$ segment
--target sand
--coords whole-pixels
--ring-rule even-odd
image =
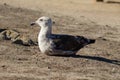
[[[13,29],[19,31],[19,32],[35,41],[37,41],[37,39],[38,33],[40,29],[38,26],[33,26],[35,27],[31,28],[30,23],[40,17],[44,15],[51,17],[55,23],[53,26],[53,33],[59,33],[84,36],[88,38],[92,38],[97,40],[95,44],[91,44],[81,49],[77,54],[77,56],[71,57],[63,57],[51,56],[47,56],[41,53],[40,52],[38,46],[32,45],[34,46],[26,46],[15,44],[8,40],[0,40],[0,80],[119,80],[120,78],[120,16],[120,12],[119,7],[120,9],[120,4],[94,3],[96,2],[85,2],[74,0],[59,0],[61,1],[53,0],[50,1],[46,0],[35,0],[37,1],[31,0],[0,0],[0,29]],[[5,4],[2,3],[7,3]]]

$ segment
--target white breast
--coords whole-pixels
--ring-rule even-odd
[[[38,44],[41,52],[44,53],[50,50],[51,48],[50,40],[48,38],[44,38],[39,36],[38,39]]]

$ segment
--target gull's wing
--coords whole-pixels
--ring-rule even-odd
[[[54,48],[59,50],[70,51],[77,51],[81,48],[90,43],[90,42],[90,40],[86,38],[85,38],[82,36],[76,36],[66,35],[62,35],[58,34],[60,35],[56,34],[53,34],[51,37],[52,40],[55,46]],[[92,44],[94,41],[91,42]]]

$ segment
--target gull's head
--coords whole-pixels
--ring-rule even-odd
[[[36,24],[40,26],[41,28],[44,27],[51,27],[52,26],[52,22],[51,18],[44,16],[39,18],[36,20],[36,21],[31,23],[31,27],[32,26]]]

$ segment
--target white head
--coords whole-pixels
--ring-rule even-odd
[[[37,24],[42,28],[48,27],[48,28],[52,27],[52,22],[51,18],[44,16],[39,18],[36,20],[36,21],[31,23],[31,25]]]

